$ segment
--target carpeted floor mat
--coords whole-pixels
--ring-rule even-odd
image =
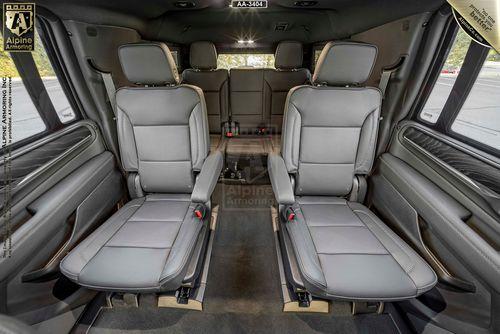
[[[138,308],[125,308],[103,309],[91,329],[90,333],[259,333],[398,333],[390,315],[359,315],[353,318],[349,313],[348,304],[334,304],[332,314],[294,314],[282,312],[279,277],[271,220],[270,207],[274,202],[271,186],[218,185],[213,200],[220,205],[219,218],[211,261],[203,312],[158,308],[145,302]]]

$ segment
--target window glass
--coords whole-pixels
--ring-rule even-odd
[[[180,67],[179,63],[179,59],[178,57],[179,55],[177,50],[174,50],[170,49],[170,51],[174,60],[175,63],[178,68]]]
[[[468,49],[472,40],[462,29],[459,29],[453,44],[437,80],[428,98],[424,107],[419,115],[421,119],[430,123],[436,123],[451,92],[466,55]]]
[[[314,52],[314,65],[316,65],[318,61],[320,56],[323,49],[322,48],[320,49],[315,49]]]
[[[465,102],[451,128],[453,131],[494,148],[500,150],[500,54],[491,50]]]
[[[25,87],[11,58],[9,53],[0,50],[0,77],[5,78],[10,76],[12,84],[11,87],[12,111],[12,144],[21,140],[45,131],[46,127]],[[0,42],[3,46],[3,38],[0,34]]]
[[[67,123],[75,119],[75,114],[54,71],[39,35],[36,31],[36,43],[35,50],[32,55],[46,90],[51,100],[59,118],[62,123]]]
[[[217,64],[218,62],[218,68],[230,69],[240,67],[270,68],[274,68],[274,54],[219,54]]]

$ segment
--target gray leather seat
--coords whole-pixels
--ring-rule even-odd
[[[179,84],[179,76],[172,57],[166,45],[159,43],[139,43],[125,45],[119,48],[119,56],[125,74],[130,81],[140,86],[120,88],[116,93],[118,134],[123,167],[136,182],[134,192],[144,195],[129,202],[66,256],[60,264],[62,273],[74,282],[92,289],[113,291],[150,292],[174,290],[186,283],[185,278],[189,275],[188,270],[197,259],[195,250],[207,239],[202,237],[208,229],[209,214],[199,220],[193,212],[198,205],[210,207],[210,197],[222,168],[222,154],[217,151],[207,156],[209,151],[209,137],[207,115],[203,92],[197,87]]]
[[[381,102],[381,94],[378,89],[359,86],[370,76],[377,53],[376,46],[346,42],[330,42],[325,47],[319,59],[313,78],[313,85],[296,87],[288,95],[284,118],[281,155],[269,155],[268,166],[272,185],[283,216],[291,209],[295,212],[295,219],[289,220],[283,217],[280,230],[282,243],[289,240],[291,250],[286,257],[291,266],[295,265],[298,270],[302,286],[315,296],[330,299],[365,300],[386,301],[413,298],[432,288],[436,283],[436,275],[427,263],[378,218],[361,204],[347,199],[353,190],[354,179],[366,176],[372,168]]]
[[[192,68],[184,70],[182,74],[182,82],[186,84],[190,84],[201,88],[204,93],[207,106],[210,133],[221,134],[221,123],[228,121],[228,86],[229,74],[226,69],[217,69],[217,52],[215,46],[212,42],[202,41],[191,43],[190,50],[190,64]]]
[[[303,51],[301,42],[285,41],[278,44],[275,54],[275,69],[232,69],[230,80],[232,104],[232,119],[239,122],[244,134],[253,134],[260,128],[265,129],[266,136],[248,137],[234,137],[227,144],[226,152],[228,156],[235,155],[265,156],[274,150],[275,144],[279,144],[286,96],[291,88],[310,82],[310,74],[309,70],[301,68],[303,61]]]
[[[308,83],[311,79],[311,75],[308,69],[302,68],[303,60],[303,48],[301,42],[289,41],[285,41],[279,43],[276,49],[275,56],[275,69],[265,69],[264,76],[264,115],[267,120],[272,133],[281,133],[281,129],[283,121],[283,113],[285,105],[286,97],[291,88]]]
[[[231,113],[231,120],[239,123],[240,129],[240,133],[245,134],[255,134],[259,128],[266,126],[267,122],[263,110],[263,99],[264,83],[263,79],[264,73],[264,69],[243,68],[232,68],[230,71],[230,91]]]
[[[223,123],[228,121],[228,107],[229,101],[228,90],[229,72],[225,69],[217,69],[217,52],[215,46],[212,42],[204,41],[191,43],[190,50],[190,64],[192,68],[184,70],[182,74],[182,83],[189,84],[199,87],[203,90],[206,101],[209,125],[211,150],[212,151],[219,147],[222,143],[221,131]]]

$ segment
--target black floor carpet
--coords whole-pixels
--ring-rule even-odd
[[[214,199],[220,205],[219,218],[211,261],[203,312],[161,308],[145,305],[138,308],[125,308],[103,309],[91,329],[90,333],[278,333],[398,333],[389,314],[351,316],[346,304],[334,304],[332,314],[297,314],[283,313],[280,291],[279,276],[271,220],[270,207],[273,203],[271,186],[251,186],[225,185],[217,187]]]

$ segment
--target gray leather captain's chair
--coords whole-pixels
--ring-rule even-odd
[[[348,42],[329,42],[321,54],[312,79],[313,85],[296,87],[289,92],[285,108],[282,138],[281,155],[269,155],[268,166],[272,184],[282,214],[280,229],[282,243],[288,241],[290,250],[285,256],[289,265],[298,269],[300,278],[291,283],[297,288],[304,288],[314,296],[330,299],[389,301],[413,298],[431,289],[436,283],[436,275],[428,264],[367,208],[360,203],[348,199],[351,192],[355,192],[354,180],[362,179],[370,172],[373,163],[382,95],[378,89],[360,86],[369,78],[378,52],[375,46]]]
[[[154,292],[174,290],[196,277],[189,277],[189,271],[199,259],[194,249],[207,239],[200,236],[207,234],[209,214],[200,219],[195,215],[195,210],[209,208],[211,194],[217,182],[222,166],[222,155],[219,151],[209,155],[209,141],[207,113],[202,91],[197,87],[179,84],[179,76],[170,52],[164,43],[136,43],[119,47],[119,57],[125,74],[131,82],[140,86],[120,88],[116,93],[118,134],[123,168],[128,172],[136,189],[130,192],[143,195],[129,202],[67,255],[60,264],[61,272],[74,282],[91,289],[126,292]]]

